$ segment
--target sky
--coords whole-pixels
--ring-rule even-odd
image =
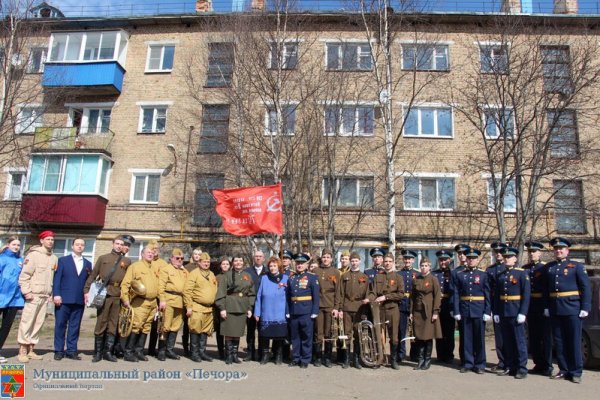
[[[195,13],[195,0],[94,0],[92,5],[88,2],[83,2],[79,0],[45,0],[50,4],[60,9],[67,16],[104,16],[127,15]],[[421,11],[472,12],[487,12],[498,11],[501,0],[414,0],[417,9]],[[296,0],[303,10],[328,11],[341,9],[348,10],[352,9],[353,0]],[[552,13],[553,0],[523,0],[529,3],[532,13]],[[600,14],[600,0],[579,0],[579,6],[580,14]],[[247,4],[252,0],[213,0],[214,11],[221,12],[227,12],[237,8],[232,3],[243,2]],[[392,6],[400,0],[389,0]]]

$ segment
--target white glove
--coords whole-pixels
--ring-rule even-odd
[[[583,310],[581,310],[579,314],[579,318],[585,318],[590,314],[587,311]]]
[[[491,316],[487,314],[483,314],[483,321],[486,322],[490,320],[491,318]],[[494,317],[496,317],[495,315]]]
[[[461,315],[459,314],[455,315],[454,316],[453,318],[457,321],[460,321],[461,319]]]
[[[520,324],[524,323],[526,320],[526,316],[522,314],[518,314],[517,319],[517,323]]]
[[[498,324],[499,322],[500,324],[500,319],[499,315],[493,315],[493,319],[494,323]]]
[[[290,318],[290,314],[286,314],[285,316],[288,320]]]
[[[545,317],[549,317],[550,316],[549,311],[549,309],[544,309],[543,314]]]
[[[317,314],[311,314],[310,318],[313,319],[317,318]]]

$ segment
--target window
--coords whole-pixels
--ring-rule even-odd
[[[578,131],[576,115],[574,110],[548,110],[547,117],[550,133],[550,153],[552,157],[562,158],[575,157],[579,154]]]
[[[542,59],[544,80],[544,91],[551,93],[567,94],[572,92],[572,86],[570,70],[570,55],[568,47],[542,47],[541,51],[542,55]]]
[[[326,47],[327,55],[326,65],[328,70],[359,71],[370,71],[372,68],[372,59],[370,47],[369,43],[327,43]]]
[[[372,208],[374,205],[374,181],[372,177],[359,178],[353,177],[342,177],[331,179],[324,179],[323,184],[323,204],[326,206],[333,202],[340,207],[365,207]]]
[[[56,238],[55,237],[54,246],[52,250],[54,255],[61,257],[69,255],[72,253],[72,248],[73,238],[66,239]],[[94,261],[94,256],[95,238],[83,238],[85,241],[85,247],[82,255],[87,259],[93,263]]]
[[[516,212],[516,189],[514,180],[510,180],[505,183],[504,191],[503,208],[505,212]],[[487,189],[488,207],[488,211],[494,211],[496,208],[496,200],[500,197],[501,183],[500,178],[495,179],[496,183],[495,187],[492,178],[488,178],[486,182]]]
[[[167,108],[166,106],[141,106],[140,118],[139,123],[138,132],[145,133],[164,133],[166,130]]]
[[[482,73],[489,73],[504,74],[508,73],[508,47],[505,45],[495,44],[497,45],[480,45],[480,69]]]
[[[89,154],[84,155],[78,154],[67,155],[45,154],[33,154],[28,186],[28,193],[58,193],[81,194],[97,194],[107,197],[108,175],[110,168],[110,161],[105,155]]]
[[[212,190],[217,189],[222,189],[224,186],[224,176],[219,174],[214,175],[202,175],[198,176],[196,189],[194,213],[194,224],[205,226],[218,226],[221,224],[221,220],[215,209],[216,202],[212,194]]]
[[[450,107],[439,107],[419,106],[410,108],[407,113],[404,129],[404,136],[411,136],[444,137],[453,137],[453,122],[452,111]]]
[[[229,87],[231,84],[233,74],[234,52],[234,48],[232,43],[209,43],[209,47],[208,66],[206,86],[209,87]]]
[[[351,106],[325,106],[325,135],[358,136],[372,136],[374,132],[375,106],[371,105],[355,105]]]
[[[439,178],[433,177],[404,177],[404,208],[407,210],[453,210],[455,206],[455,185],[454,178],[448,177]]]
[[[202,126],[198,151],[200,153],[222,153],[226,152],[227,146],[227,138],[229,123],[229,105],[203,105]]]
[[[119,61],[119,63],[124,64],[124,60],[128,37],[124,31],[104,31],[100,32],[82,32],[52,33],[50,41],[50,53],[49,62],[84,62],[107,61]]]
[[[502,137],[507,138],[512,138],[514,133],[514,117],[512,109],[501,107],[488,107],[483,110],[484,125],[485,135],[487,139],[497,139]]]
[[[130,203],[139,203],[158,204],[159,200],[160,179],[162,170],[132,170],[133,175],[130,199]]]
[[[586,221],[583,197],[582,181],[572,181],[554,180],[554,187],[555,193],[554,202],[555,208],[556,228],[558,233],[587,233]]]
[[[17,133],[25,134],[26,133],[34,133],[35,129],[43,126],[43,111],[42,107],[38,106],[19,106],[18,109],[16,128]]]
[[[404,44],[402,47],[402,55],[403,69],[408,70],[431,71],[449,71],[448,52],[448,45],[420,44]]]
[[[46,56],[47,48],[32,48],[30,51],[28,63],[27,68],[27,73],[42,73],[44,70],[44,64],[46,60]]]
[[[175,45],[150,45],[148,48],[148,53],[146,67],[146,72],[170,72],[173,68]]]
[[[282,124],[281,133],[285,135],[294,135],[295,130],[296,112],[296,105],[286,105],[281,107],[280,111]],[[270,106],[267,108],[266,119],[266,135],[277,135],[279,131],[278,118],[278,112],[274,106]]]
[[[278,68],[290,70],[297,68],[298,56],[298,43],[296,42],[283,41],[283,42],[271,42],[270,61],[270,68],[273,69],[279,69]]]
[[[72,106],[70,109],[70,124],[75,127],[79,128],[78,132],[82,134],[103,134],[109,132],[111,117],[111,107],[90,106],[90,107],[81,107]]]
[[[4,199],[6,200],[17,201],[21,200],[25,187],[26,179],[26,171],[23,169],[8,169],[7,183],[5,193]]]

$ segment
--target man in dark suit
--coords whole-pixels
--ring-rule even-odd
[[[83,291],[85,283],[92,270],[92,263],[82,256],[85,246],[85,241],[81,238],[74,238],[72,244],[72,254],[59,258],[53,281],[54,302],[55,306],[55,327],[54,346],[55,352],[54,359],[58,361],[65,357],[75,360],[82,359],[77,353],[77,344],[79,337],[80,326],[84,310],[84,295]],[[64,351],[65,345],[65,333],[67,334],[66,341],[66,356]]]
[[[247,319],[247,336],[246,336],[248,351],[245,361],[257,361],[261,358],[256,356],[262,354],[262,346],[264,344],[259,334],[258,341],[258,352],[256,352],[255,343],[257,324],[256,319],[253,317]],[[255,288],[255,293],[258,293],[258,289],[260,285],[260,281],[263,275],[267,273],[266,269],[263,264],[265,259],[264,253],[260,250],[256,250],[253,255],[253,266],[246,269],[247,272],[251,275]]]

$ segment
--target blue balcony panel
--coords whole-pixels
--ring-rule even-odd
[[[123,80],[125,71],[121,65],[115,61],[103,62],[75,63],[47,63],[45,66],[42,84],[44,88],[87,88],[93,91],[109,94],[120,94],[122,90]]]

